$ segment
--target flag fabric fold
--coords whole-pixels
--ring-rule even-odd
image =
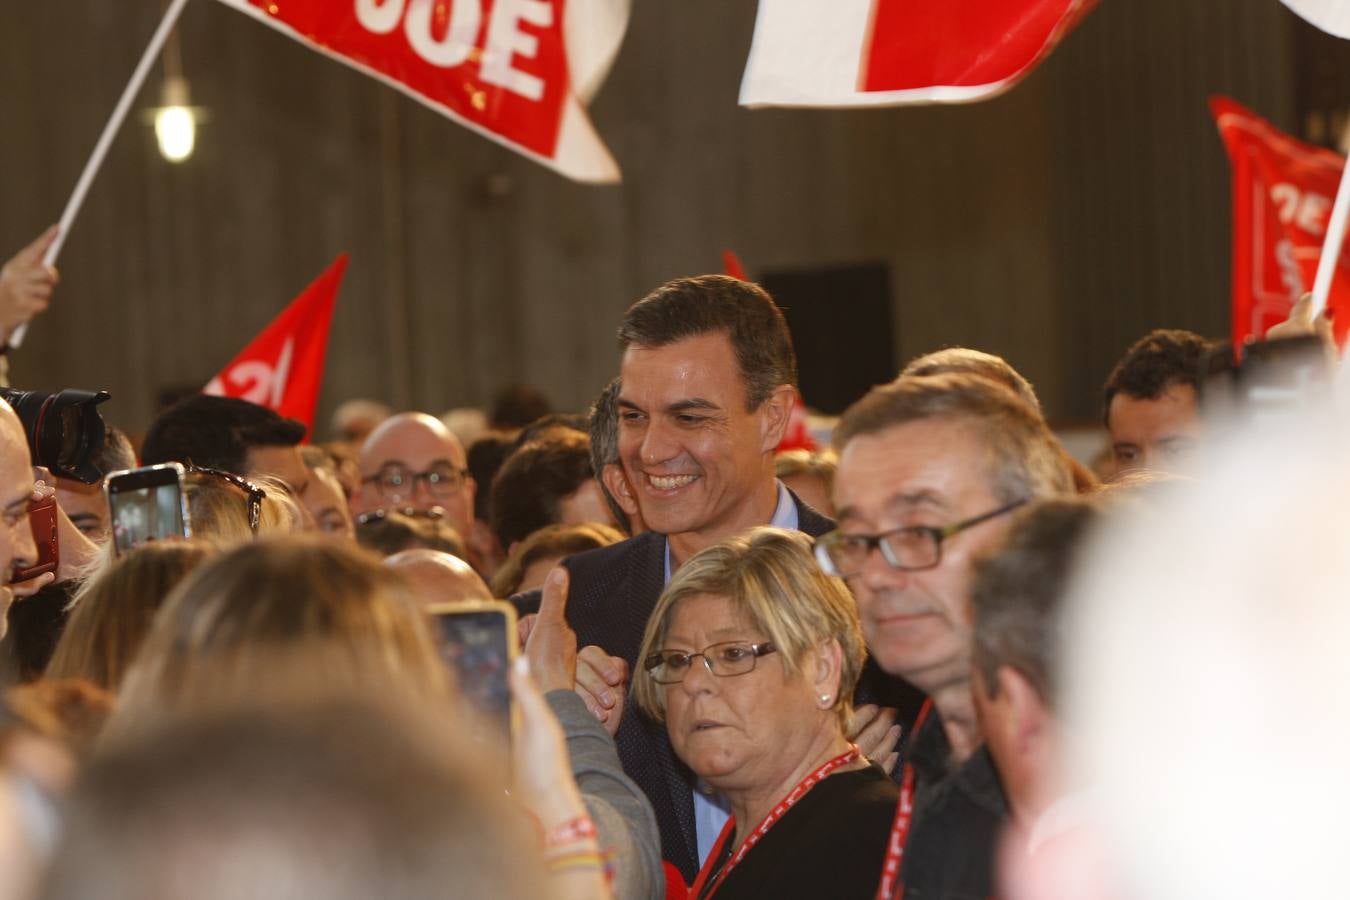
[[[760,0],[752,46],[739,101],[746,106],[806,106],[839,107],[966,102],[987,99],[1009,88],[1027,75],[1095,4],[1095,0],[832,0],[827,3],[805,3],[800,0]]]
[[[272,409],[284,416],[300,420],[312,429],[323,373],[331,322],[337,295],[350,258],[344,253],[297,297],[202,390],[205,394],[240,398]]]
[[[320,52],[387,83],[447,117],[570,178],[583,182],[610,183],[621,180],[618,166],[591,123],[584,106],[597,89],[612,62],[626,26],[630,0],[220,0]]]
[[[1269,327],[1285,320],[1298,298],[1313,286],[1331,211],[1346,160],[1334,152],[1298,141],[1228,97],[1213,97],[1209,103],[1231,163],[1233,202],[1232,335],[1235,346],[1264,336]],[[1337,266],[1328,303],[1336,339],[1343,347],[1350,327],[1350,260],[1343,252]]]

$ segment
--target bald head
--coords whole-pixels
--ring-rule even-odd
[[[0,399],[0,514],[4,515],[0,522],[0,637],[5,633],[8,608],[13,596],[7,585],[14,570],[31,566],[36,559],[37,551],[27,513],[34,485],[26,436],[21,422],[8,404]]]
[[[361,448],[359,465],[363,481],[362,488],[353,504],[359,514],[386,507],[410,507],[425,511],[437,506],[443,508],[448,522],[462,535],[470,534],[475,486],[467,472],[466,453],[455,435],[436,417],[421,412],[404,412],[390,417],[372,431]]]
[[[427,605],[492,599],[491,592],[480,576],[463,560],[444,552],[422,548],[416,548],[397,553],[387,558],[384,563],[402,574],[412,586],[418,598]]]

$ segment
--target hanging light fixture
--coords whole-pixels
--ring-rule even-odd
[[[190,158],[195,148],[197,124],[206,120],[205,111],[191,105],[189,84],[183,73],[181,46],[176,28],[165,43],[163,55],[164,78],[161,91],[160,105],[151,109],[147,117],[152,122],[160,153],[169,162],[179,164]]]
[[[181,163],[191,156],[195,147],[196,123],[196,114],[190,105],[189,88],[187,81],[182,76],[166,77],[163,86],[161,105],[154,112],[154,129],[160,151],[164,158],[172,163]]]

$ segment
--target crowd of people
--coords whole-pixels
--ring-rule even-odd
[[[309,441],[305,425],[243,400],[193,394],[162,410],[138,440],[111,426],[90,459],[102,475],[143,465],[180,463],[191,534],[119,552],[104,490],[36,468],[24,421],[0,400],[0,570],[21,573],[39,558],[28,509],[56,497],[59,565],[3,589],[7,687],[0,712],[0,898],[314,897],[801,898],[1102,898],[1335,895],[1330,821],[1347,781],[1331,756],[1350,719],[1334,688],[1347,624],[1339,535],[1349,483],[1336,470],[1342,420],[1319,405],[1223,423],[1206,412],[1210,383],[1236,384],[1231,348],[1186,331],[1155,330],[1130,347],[1103,385],[1104,454],[1076,461],[1047,422],[1031,384],[1004,359],[972,348],[942,348],[914,360],[797,446],[785,439],[803,410],[792,338],[775,300],[751,282],[711,274],[666,282],[633,304],[618,324],[618,372],[586,412],[553,413],[537,392],[513,388],[490,413],[394,411],[365,399],[338,408],[328,442]],[[437,611],[492,609],[511,604],[510,726],[502,733],[473,699],[481,686],[448,662]],[[0,272],[0,329],[28,320],[49,302],[56,278],[29,247]],[[1242,832],[1263,812],[1280,867],[1261,866],[1263,844]]]

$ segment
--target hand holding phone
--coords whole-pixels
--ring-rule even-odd
[[[30,501],[28,509],[28,517],[37,551],[37,558],[32,566],[13,572],[11,583],[25,582],[47,573],[56,571],[59,565],[58,514],[57,504],[54,494]]]
[[[469,704],[497,726],[501,734],[509,739],[514,732],[515,715],[508,680],[510,667],[517,654],[515,608],[501,601],[434,605],[429,611],[434,619],[443,657],[456,676],[460,692]]]

